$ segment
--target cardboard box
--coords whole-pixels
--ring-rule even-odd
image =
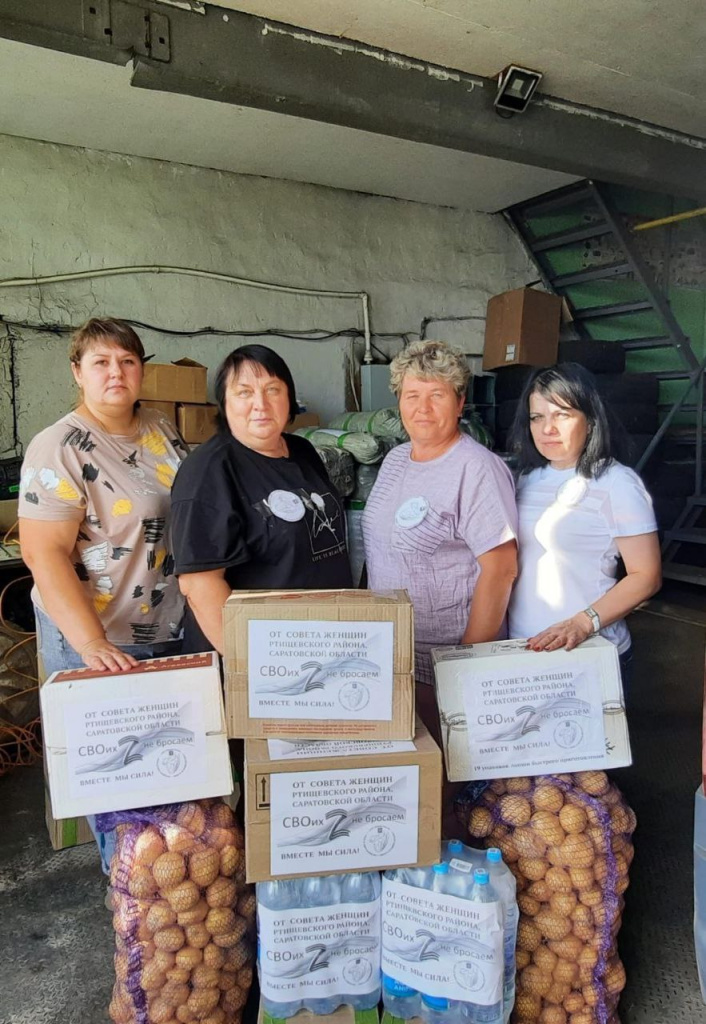
[[[536,652],[526,650],[526,639],[432,649],[447,776],[451,782],[617,768],[632,764],[617,648],[602,637],[591,638],[572,651]]]
[[[561,297],[531,288],[521,288],[494,296],[488,301],[483,359],[483,370],[491,370],[513,365],[546,366],[555,364],[557,360],[562,301]]]
[[[320,425],[320,419],[317,414],[308,412],[304,413],[301,413],[296,416],[291,424],[286,427],[286,432],[292,433],[301,428],[315,427]]]
[[[18,522],[18,498],[13,498],[0,501],[0,542],[4,536]]]
[[[414,741],[297,743],[274,740],[247,740],[245,757],[246,875],[248,882],[322,874],[374,870],[438,862],[440,852],[442,763],[440,750],[419,719]]]
[[[210,653],[143,661],[127,672],[98,674],[90,669],[55,672],[40,689],[45,755],[53,815],[57,819],[230,794],[233,785],[223,711],[218,656]]]
[[[155,410],[163,414],[176,429],[177,427],[177,407],[176,403],[172,402],[149,400],[140,400],[140,404],[142,408]]]
[[[145,363],[143,382],[140,397],[142,399],[164,402],[181,402],[203,404],[207,403],[207,370],[205,366],[191,359],[184,358],[168,364]]]
[[[224,605],[224,627],[226,690],[226,712],[230,737],[263,738],[268,736],[297,739],[411,739],[414,733],[413,608],[405,590],[382,594],[356,590],[324,591],[235,591]]]
[[[45,787],[45,820],[52,848],[56,851],[93,842],[94,838],[87,821],[85,817],[75,817],[56,820],[52,815],[51,803],[48,789]]]
[[[177,425],[182,438],[188,443],[200,444],[208,440],[217,433],[216,419],[217,406],[213,404],[200,405],[192,404],[179,404],[177,408]]]

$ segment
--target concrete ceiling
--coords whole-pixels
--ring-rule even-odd
[[[130,68],[0,39],[0,133],[249,174],[287,179],[423,202],[491,212],[577,180],[569,175],[492,158],[445,149],[320,122],[169,93],[140,90],[130,86]]]
[[[209,0],[217,5],[349,40],[354,40],[446,67],[491,78],[512,61],[544,72],[541,92],[576,103],[603,109],[689,134],[706,137],[706,13],[702,0],[497,0],[354,0]]]

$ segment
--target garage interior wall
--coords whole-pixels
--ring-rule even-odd
[[[438,207],[325,188],[0,136],[0,217],[5,240],[0,250],[0,278],[35,277],[116,266],[157,264],[190,267],[293,286],[369,292],[373,333],[418,333],[423,317],[483,316],[489,295],[535,280],[537,273],[501,216]],[[76,395],[66,356],[68,338],[20,325],[78,324],[91,315],[127,317],[174,332],[206,327],[247,331],[363,328],[360,301],[285,295],[183,276],[132,275],[0,290],[0,402],[0,455],[20,454],[34,434],[70,409]],[[324,420],[351,405],[346,359],[351,343],[345,338],[319,343],[262,337],[290,363],[300,398]],[[208,365],[210,388],[217,363],[233,348],[254,339],[208,335],[192,338],[139,329],[148,352],[162,362],[188,355]],[[426,334],[451,340],[469,353],[482,353],[484,324],[481,319],[430,325]],[[402,342],[374,339],[384,352],[396,349]]]

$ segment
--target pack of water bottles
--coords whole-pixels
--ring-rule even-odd
[[[504,863],[499,850],[474,850],[455,840],[443,844],[443,861],[428,868],[399,869],[385,872],[382,893],[382,992],[385,1009],[393,1016],[405,1019],[419,1017],[428,1024],[507,1024],[514,1003],[515,947],[518,915],[514,877]]]
[[[272,1017],[287,1019],[303,1008],[319,1015],[330,1015],[342,1004],[350,1005],[355,1011],[376,1008],[380,998],[381,881],[378,872],[315,876],[292,880],[257,883],[258,965],[263,1009]]]

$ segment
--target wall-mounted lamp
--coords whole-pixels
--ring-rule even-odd
[[[543,75],[537,71],[512,64],[504,69],[498,76],[498,87],[494,105],[499,116],[509,117],[525,111]]]

